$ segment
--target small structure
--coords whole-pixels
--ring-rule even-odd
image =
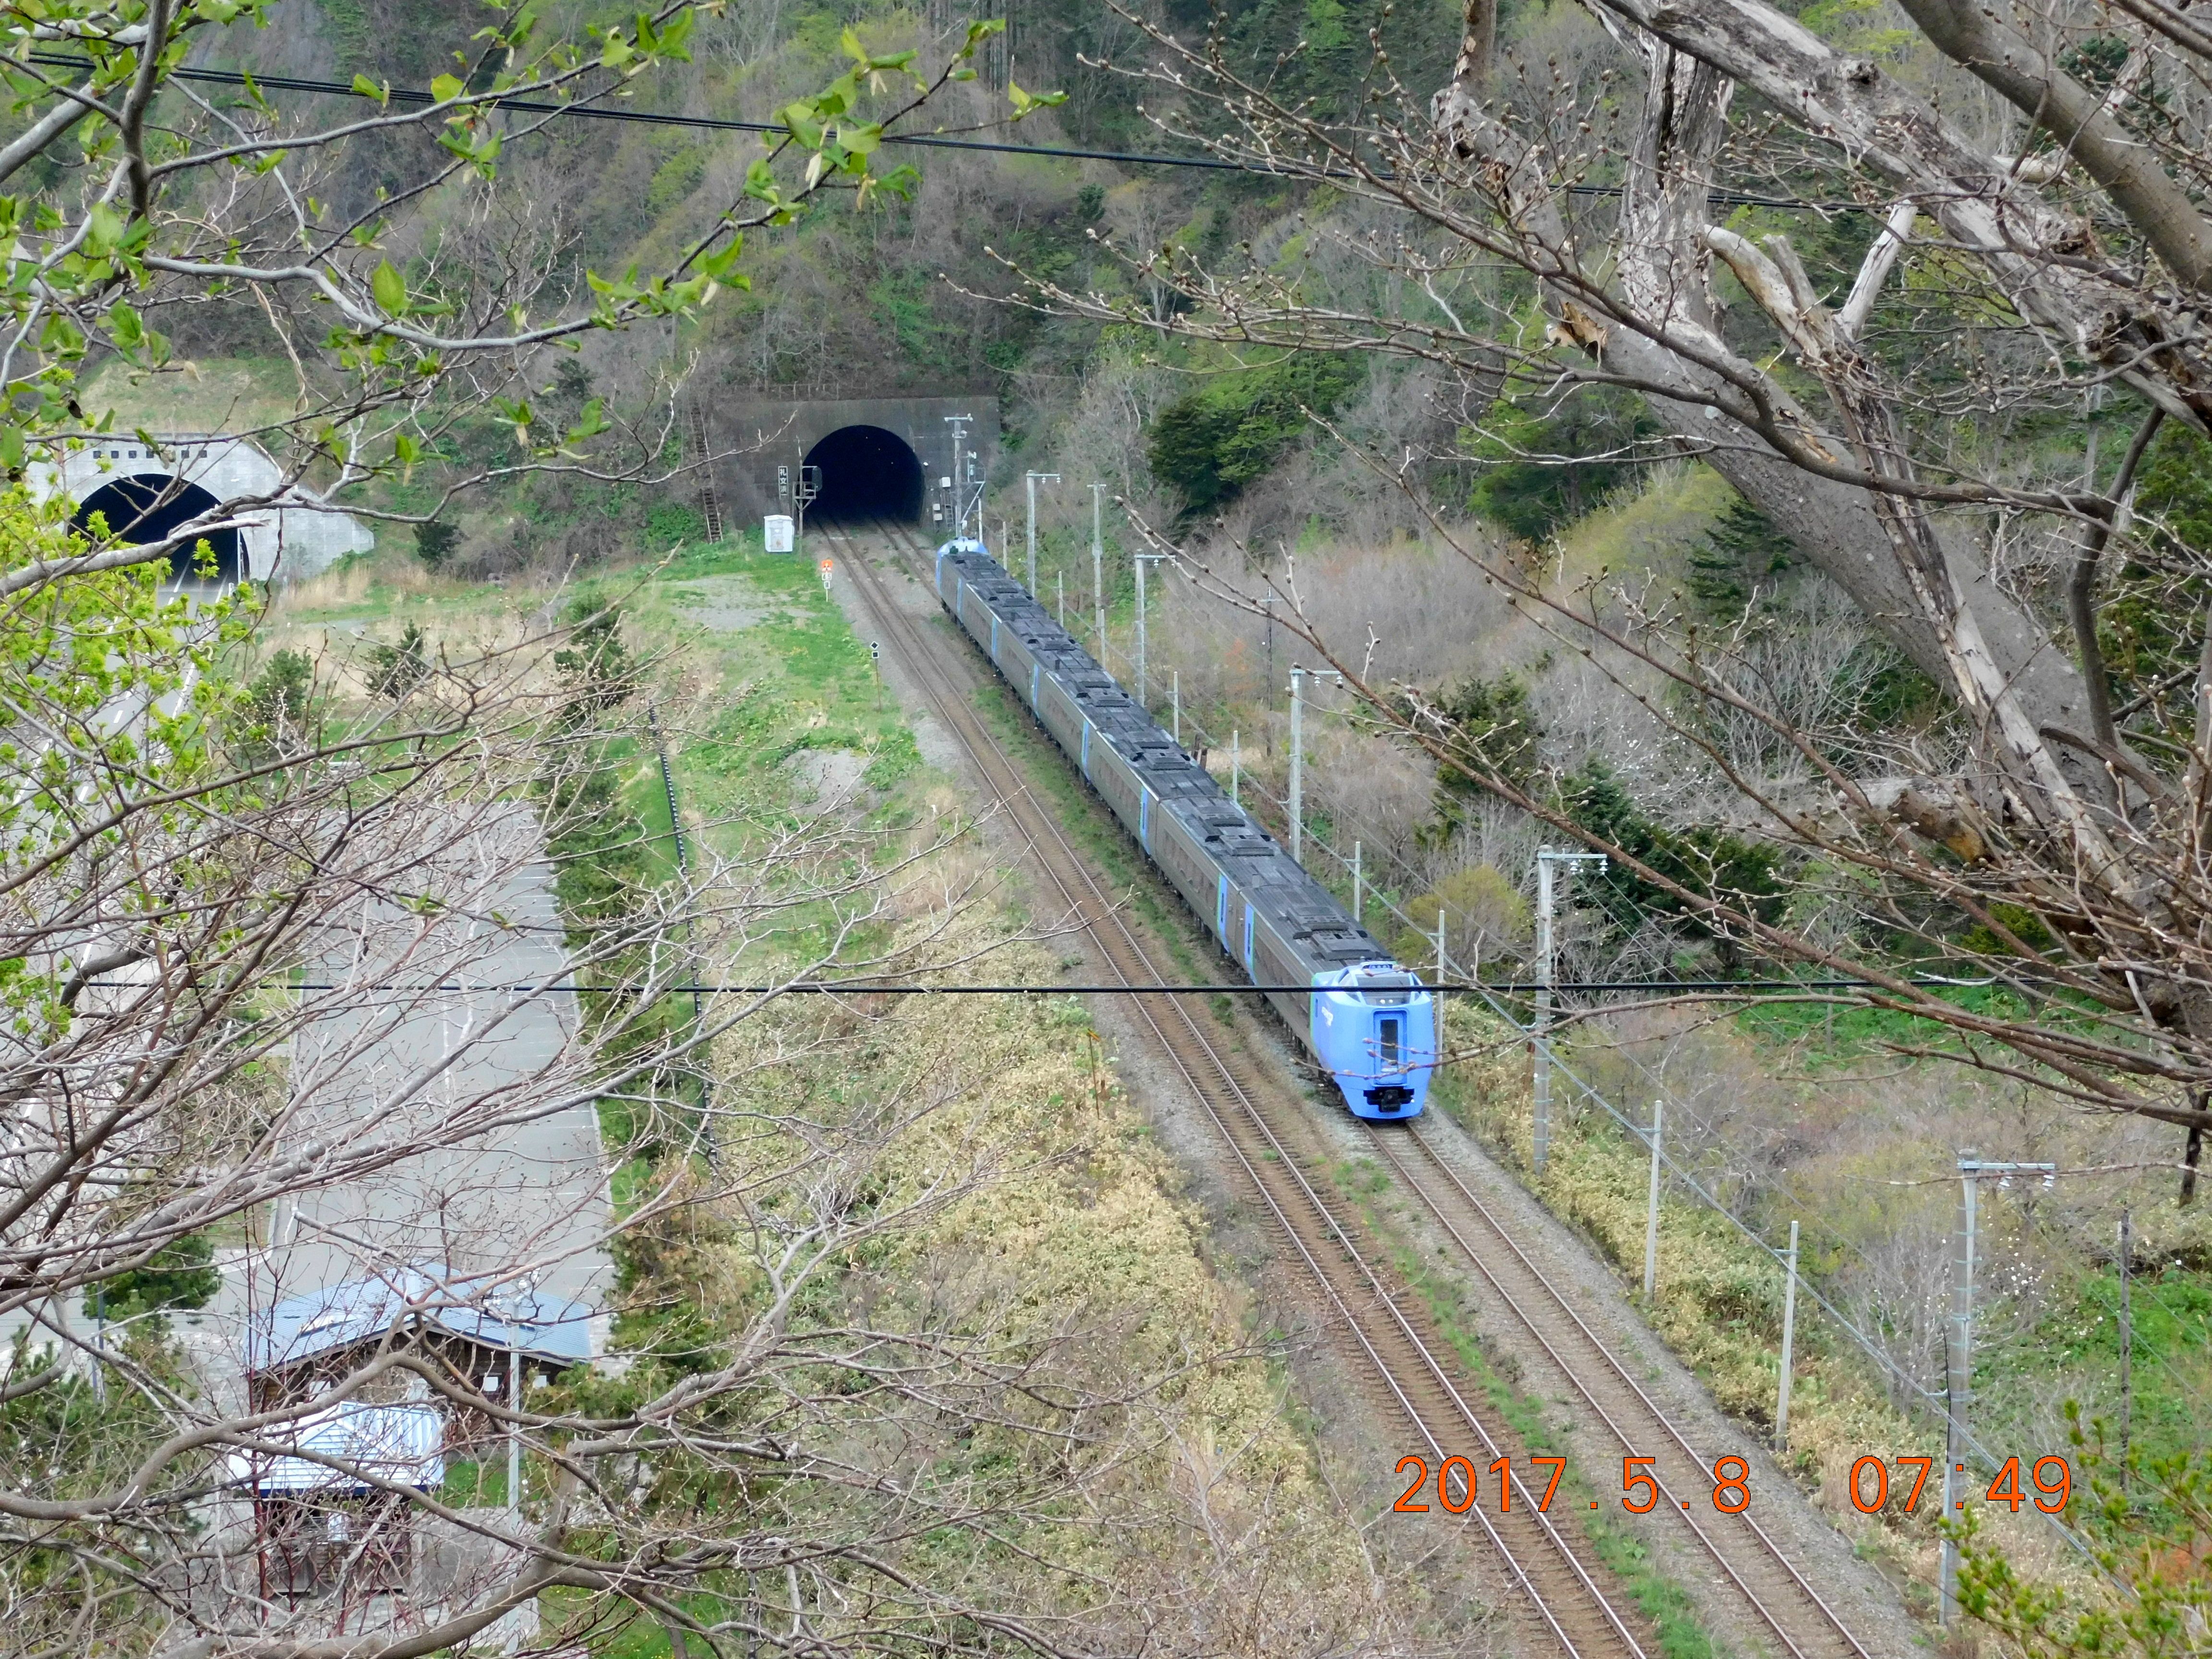
[[[250,1316],[246,1336],[249,1407],[257,1412],[314,1400],[380,1352],[404,1351],[414,1355],[452,1389],[494,1399],[589,1360],[592,1313],[588,1306],[485,1275],[457,1275],[437,1264],[424,1264],[293,1297]],[[434,1393],[419,1372],[396,1368],[369,1382],[357,1396],[368,1403],[427,1405],[441,1420],[441,1448],[447,1455],[474,1455],[497,1431],[485,1413]]]
[[[149,434],[153,441],[96,435],[56,461],[39,462],[27,471],[28,487],[41,500],[60,492],[73,501],[72,522],[88,527],[95,514],[104,519],[108,532],[136,545],[162,540],[230,501],[262,500],[269,504],[240,508],[237,527],[215,531],[207,537],[217,583],[292,581],[317,574],[345,556],[373,549],[376,538],[365,525],[299,484],[286,485],[283,472],[264,449],[249,439],[218,434]],[[181,580],[199,575],[192,548],[172,553],[172,571]]]
[[[428,1405],[376,1405],[351,1401],[308,1413],[264,1435],[270,1443],[295,1449],[290,1455],[247,1451],[232,1454],[232,1478],[252,1495],[263,1598],[292,1602],[332,1595],[346,1607],[410,1592],[414,1554],[410,1492],[432,1492],[444,1484],[441,1413]]]

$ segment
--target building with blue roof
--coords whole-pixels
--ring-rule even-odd
[[[419,1264],[294,1296],[248,1316],[246,1362],[252,1410],[264,1411],[315,1399],[381,1352],[405,1351],[428,1364],[453,1387],[497,1399],[514,1383],[546,1379],[591,1359],[591,1308],[497,1275],[458,1275],[440,1264]],[[430,1393],[419,1374],[397,1369],[371,1382],[357,1396],[366,1404],[398,1404]],[[483,1413],[446,1403],[446,1446],[470,1446],[489,1437],[493,1426]]]

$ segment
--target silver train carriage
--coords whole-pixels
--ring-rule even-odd
[[[1433,999],[1181,748],[977,540],[954,540],[938,550],[935,578],[939,598],[1237,966],[1263,993],[1296,1037],[1334,1078],[1352,1114],[1369,1120],[1407,1120],[1421,1113],[1437,1052]]]

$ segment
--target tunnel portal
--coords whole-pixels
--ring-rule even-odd
[[[805,454],[805,464],[820,469],[820,493],[809,511],[818,518],[848,521],[886,519],[913,524],[921,519],[924,496],[924,474],[920,459],[907,441],[878,426],[851,425],[836,429],[818,441]]]
[[[118,478],[100,488],[84,501],[71,521],[77,529],[89,535],[93,516],[102,515],[109,535],[129,544],[140,545],[163,540],[191,520],[216,510],[221,504],[206,489],[166,474],[147,473]],[[216,531],[206,536],[215,562],[214,580],[225,586],[237,582],[242,575],[239,532],[234,528]],[[179,581],[204,580],[196,545],[173,549],[169,562],[172,579]]]

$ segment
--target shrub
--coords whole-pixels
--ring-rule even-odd
[[[1305,354],[1275,365],[1223,374],[1166,408],[1155,421],[1146,450],[1153,475],[1181,493],[1188,510],[1198,513],[1227,501],[1268,471],[1308,426],[1308,410],[1325,416],[1359,383],[1360,369],[1355,362],[1334,356]]]
[[[1637,447],[1656,435],[1658,428],[1632,395],[1609,388],[1586,387],[1542,413],[1501,398],[1492,408],[1481,433],[1464,435],[1474,459],[1486,465],[1470,493],[1469,508],[1526,540],[1539,541],[1595,507],[1637,475]]]
[[[379,644],[370,649],[368,684],[372,693],[397,702],[404,699],[428,675],[428,638],[419,624],[409,622],[397,644]]]
[[[82,1308],[86,1317],[104,1317],[112,1322],[169,1310],[196,1310],[205,1306],[220,1287],[221,1275],[212,1265],[213,1244],[206,1235],[194,1232],[161,1246],[145,1266],[120,1273],[100,1282],[87,1296]]]
[[[415,525],[414,532],[416,555],[421,562],[434,571],[442,568],[458,549],[460,535],[459,526],[441,520],[433,520]]]

